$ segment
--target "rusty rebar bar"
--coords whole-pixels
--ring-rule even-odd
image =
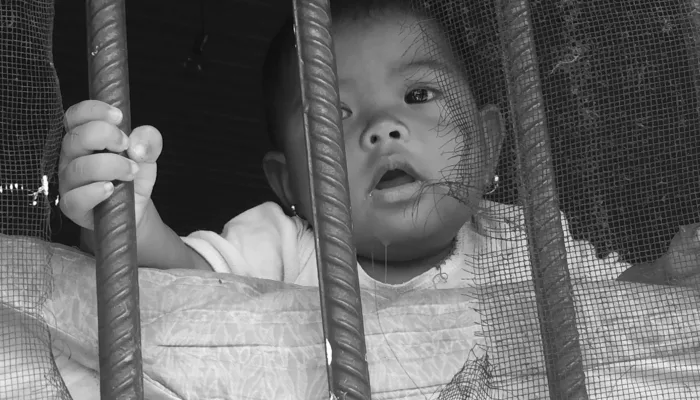
[[[302,108],[308,158],[308,163],[319,276],[319,288],[324,331],[327,347],[329,387],[331,398],[346,399],[370,399],[370,390],[356,254],[352,240],[351,215],[345,154],[336,71],[331,30],[331,20],[328,0],[294,0],[294,11],[301,85]]]
[[[139,298],[133,182],[116,182],[113,195],[95,208],[96,275],[98,306],[100,385],[101,399],[106,400],[143,400],[143,386]],[[91,99],[100,100],[120,109],[124,116],[119,128],[128,135],[131,131],[127,58],[125,0],[88,0],[86,4],[88,44],[89,88]]]
[[[510,110],[513,121],[518,157],[519,192],[524,209],[533,280],[535,289],[550,397],[557,400],[583,400],[588,399],[573,298],[573,291],[568,269],[564,236],[551,158],[551,147],[546,124],[545,107],[537,64],[535,43],[530,14],[530,8],[527,0],[496,0],[496,9],[501,30]]]

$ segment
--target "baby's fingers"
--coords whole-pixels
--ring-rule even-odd
[[[75,128],[67,133],[64,137],[61,152],[61,158],[62,164],[59,168],[65,167],[63,164],[67,163],[76,158],[91,154],[96,151],[106,150],[117,153],[125,151],[129,145],[129,138],[116,126],[103,121],[91,121]]]
[[[67,131],[91,121],[103,121],[115,125],[121,124],[123,116],[120,110],[103,102],[94,100],[89,100],[81,102],[70,107],[65,114],[65,126]]]
[[[141,126],[134,129],[129,137],[129,145],[128,154],[129,158],[138,162],[139,163],[155,163],[160,155],[162,150],[163,144],[162,137],[160,133],[155,127],[145,125],[147,126]]]
[[[120,180],[125,181],[130,181],[134,179],[139,169],[137,163],[122,156],[110,153],[99,153],[74,159],[59,171],[59,176],[61,193],[65,192],[69,192],[74,189],[95,182]]]
[[[72,220],[85,228],[90,229],[94,229],[93,209],[99,204],[107,199],[114,192],[114,185],[110,182],[92,182],[94,183],[79,187],[68,192],[61,198],[60,205],[61,211]]]

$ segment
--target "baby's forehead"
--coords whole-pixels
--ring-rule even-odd
[[[456,68],[446,40],[435,24],[428,20],[420,20],[409,15],[391,15],[379,18],[342,22],[334,29],[334,38],[339,78],[342,79],[344,75],[367,73],[375,74],[404,75],[421,70],[430,70],[448,72]]]
[[[356,77],[366,80],[370,75],[392,75],[402,78],[408,77],[418,79],[424,76],[423,72],[433,72],[449,79],[460,78],[462,74],[450,50],[445,36],[434,21],[424,18],[420,18],[404,13],[384,14],[349,20],[334,21],[333,38],[338,78],[339,82]],[[290,50],[283,68],[282,89],[283,95],[280,100],[287,104],[300,104],[298,60],[295,48]]]

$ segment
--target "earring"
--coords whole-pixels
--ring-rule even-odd
[[[290,207],[291,212],[293,216],[297,216],[296,206],[293,203]]]
[[[499,185],[499,176],[495,174],[494,179],[491,188],[488,192],[484,193],[484,195],[489,195],[493,193],[498,189]]]

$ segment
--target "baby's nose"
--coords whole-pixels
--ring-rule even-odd
[[[386,145],[392,142],[406,140],[408,136],[408,131],[404,125],[397,121],[385,120],[374,124],[366,130],[362,138],[362,145],[368,149],[376,148],[378,146]]]
[[[386,133],[374,133],[370,134],[369,139],[370,144],[374,145],[375,144],[381,140],[385,139],[383,138],[390,139],[400,139],[402,138],[402,134],[397,130],[393,130]]]

